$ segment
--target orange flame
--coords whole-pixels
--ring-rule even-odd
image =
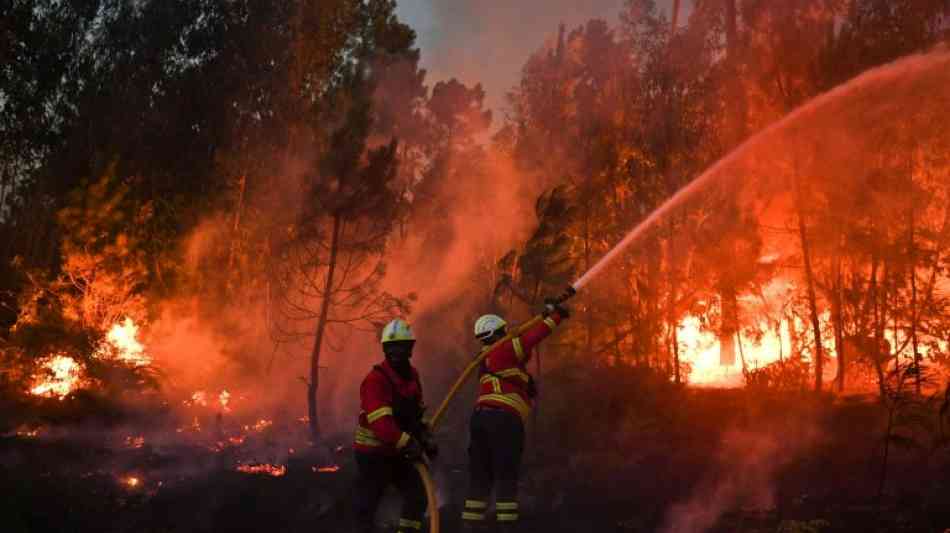
[[[203,406],[207,406],[207,392],[199,390],[193,393],[190,400],[191,405]],[[189,400],[184,403],[189,404]]]
[[[247,464],[245,465],[237,465],[236,470],[244,473],[253,474],[262,474],[276,477],[280,477],[286,475],[286,466],[281,465],[263,464],[252,465]]]
[[[115,351],[115,356],[118,360],[135,367],[149,366],[153,361],[145,352],[144,346],[138,341],[137,337],[139,328],[130,318],[126,318],[123,322],[115,324],[107,334],[106,339],[108,343]]]
[[[253,426],[249,425],[243,426],[244,431],[252,431],[261,432],[265,430],[273,425],[273,421],[266,419],[259,419]]]
[[[80,364],[74,359],[65,355],[55,355],[45,359],[43,363],[44,375],[37,377],[34,386],[30,389],[31,394],[38,396],[56,397],[62,400],[68,395],[82,385],[83,379],[83,370]]]
[[[227,412],[230,411],[229,404],[231,394],[226,390],[222,390],[219,396],[219,401],[222,407],[223,411]]]

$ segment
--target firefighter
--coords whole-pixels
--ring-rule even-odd
[[[486,517],[489,495],[494,488],[495,496],[495,518],[501,531],[514,531],[517,527],[519,516],[517,489],[525,436],[524,424],[529,415],[536,393],[534,380],[525,367],[533,354],[533,348],[551,333],[562,320],[569,317],[568,309],[550,299],[545,308],[543,321],[527,331],[495,347],[484,359],[479,372],[479,391],[474,412],[471,417],[469,453],[470,485],[462,516],[464,531],[479,531],[487,526]],[[476,338],[481,341],[485,349],[505,337],[507,325],[504,319],[489,313],[479,318],[474,327]]]
[[[385,489],[392,484],[400,491],[402,498],[402,512],[397,533],[413,533],[422,529],[422,521],[427,501],[424,487],[412,463],[421,459],[424,453],[434,458],[438,451],[422,418],[424,410],[421,385],[418,372],[410,363],[415,339],[409,325],[401,319],[395,319],[384,327],[381,340],[385,361],[374,366],[362,383],[360,390],[361,410],[355,437],[354,451],[358,471],[354,508],[358,533],[374,532],[374,515]]]

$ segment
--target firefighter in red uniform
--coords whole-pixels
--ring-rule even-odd
[[[502,531],[515,531],[519,518],[517,488],[525,435],[524,424],[530,412],[536,392],[533,378],[527,371],[526,365],[533,354],[533,348],[551,333],[562,320],[570,315],[562,305],[550,301],[546,307],[543,322],[493,349],[485,358],[480,369],[479,394],[470,424],[469,466],[470,470],[470,485],[462,516],[464,531],[478,531],[487,526],[486,515],[490,491],[495,490],[495,518]],[[498,315],[484,315],[475,323],[475,335],[486,348],[505,337],[507,323]]]
[[[386,360],[381,364],[374,366],[362,383],[360,390],[361,408],[354,446],[358,475],[355,491],[354,508],[358,533],[374,532],[374,516],[385,489],[390,485],[396,485],[403,498],[402,513],[397,532],[402,533],[413,533],[422,529],[422,521],[427,501],[424,487],[412,463],[421,459],[423,453],[433,456],[438,452],[422,418],[424,407],[418,371],[410,364],[415,339],[408,324],[397,318],[384,327],[381,341]]]

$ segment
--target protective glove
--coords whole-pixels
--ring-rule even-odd
[[[421,443],[416,438],[411,438],[409,442],[400,451],[401,455],[407,460],[411,462],[417,462],[421,460],[425,451]]]
[[[545,311],[543,312],[544,316],[549,316],[556,311],[562,319],[566,319],[570,317],[570,311],[561,303],[559,303],[557,299],[551,298],[547,298],[545,301]]]
[[[438,456],[439,450],[430,427],[426,421],[422,421],[420,425],[419,436],[419,440],[422,447],[428,457],[434,459]]]
[[[435,441],[431,439],[426,439],[421,442],[424,451],[426,455],[431,459],[436,459],[439,454],[439,448]]]

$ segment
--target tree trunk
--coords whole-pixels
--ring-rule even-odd
[[[841,256],[835,257],[834,276],[835,277],[832,288],[832,318],[835,340],[835,347],[837,363],[837,369],[835,379],[836,388],[839,393],[843,392],[845,386],[846,364],[847,366],[846,350],[844,340],[844,333],[842,292],[843,288]]]
[[[672,13],[671,35],[675,35],[676,30],[678,26],[679,17],[681,1],[679,0],[673,0]]]
[[[746,136],[746,106],[739,73],[739,53],[738,14],[735,0],[724,0],[728,66],[731,81],[729,89],[730,103],[728,110],[730,121],[728,134],[731,134],[729,146],[738,146]],[[726,283],[720,283],[720,298],[722,310],[722,322],[719,333],[720,357],[720,366],[733,366],[736,361],[735,337],[738,330],[738,300],[737,289],[732,281],[727,278]]]
[[[338,253],[342,222],[339,214],[334,214],[333,219],[333,227],[330,245],[330,255],[327,267],[327,271],[320,311],[316,328],[316,333],[311,355],[310,379],[308,383],[307,392],[309,423],[312,441],[315,445],[319,441],[320,433],[318,414],[318,399],[320,359],[322,344],[328,317]]]
[[[872,265],[870,285],[870,295],[872,303],[872,314],[873,340],[875,344],[871,353],[878,379],[880,396],[883,402],[886,397],[886,379],[884,374],[881,360],[882,356],[881,351],[883,332],[879,326],[881,313],[878,296],[878,290],[877,275],[879,267],[879,260],[875,251],[872,260]]]
[[[590,203],[591,201],[589,179],[588,182],[588,195],[585,219],[584,244],[585,272],[589,271],[592,265],[591,258],[591,242],[592,238],[590,225],[592,216]],[[592,294],[588,288],[585,295],[587,304],[586,315],[586,355],[587,357],[592,353],[594,322]]]
[[[233,280],[234,275],[233,270],[235,259],[237,253],[240,223],[244,203],[246,184],[246,174],[241,176],[239,183],[239,188],[238,201],[235,209],[232,227],[231,243],[229,251],[228,264],[228,277]]]
[[[667,255],[668,288],[667,325],[669,333],[670,345],[670,350],[673,361],[673,368],[674,384],[681,385],[680,364],[678,345],[677,325],[676,308],[677,290],[674,266],[676,261],[674,240],[675,238],[675,221],[672,216],[668,224]]]
[[[631,271],[626,283],[628,303],[628,320],[630,331],[636,331],[638,325],[637,314],[637,310],[641,308],[640,299],[634,294],[633,286],[636,282],[636,277],[634,267],[630,266]],[[641,356],[642,350],[638,349],[635,340],[631,346],[633,362],[636,367],[642,365]]]
[[[660,368],[658,363],[660,348],[659,344],[661,331],[660,325],[662,318],[659,306],[659,289],[657,280],[661,280],[661,271],[660,256],[662,252],[657,237],[652,236],[647,247],[649,255],[648,264],[649,270],[647,288],[648,292],[648,309],[649,317],[647,321],[649,340],[649,353],[647,359],[649,367]]]
[[[820,324],[817,306],[809,243],[805,221],[804,211],[804,198],[800,183],[796,185],[798,225],[801,247],[803,255],[810,315],[813,331],[815,347],[815,393],[821,392],[823,381],[823,348],[821,338]],[[801,179],[796,173],[795,179]]]
[[[740,357],[741,369],[744,377],[747,375],[748,371],[747,363],[744,355],[744,351],[741,339],[741,332],[737,332],[736,337],[736,345],[738,349],[739,359]]]
[[[921,370],[920,366],[921,360],[917,335],[918,323],[916,265],[915,240],[915,220],[913,207],[909,207],[909,239],[908,250],[910,258],[910,275],[911,291],[912,295],[911,300],[911,338],[913,350],[915,377],[915,391],[917,395],[921,395]]]

